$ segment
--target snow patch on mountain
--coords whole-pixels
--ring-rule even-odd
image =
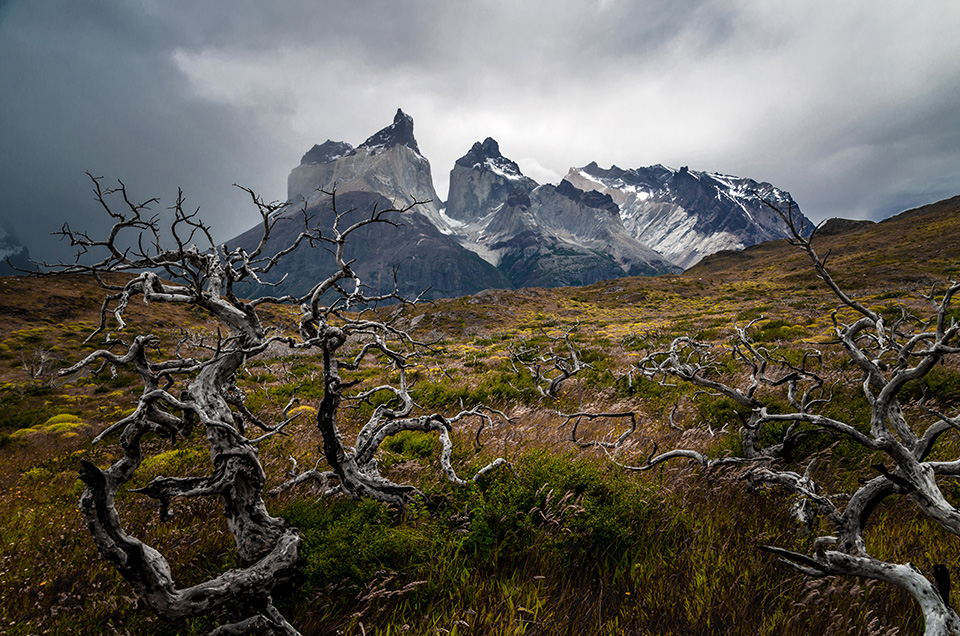
[[[802,216],[789,193],[765,183],[721,173],[693,171],[686,167],[675,169],[658,164],[648,167],[626,170],[613,166],[609,169],[602,169],[594,162],[580,168],[571,168],[566,179],[581,189],[592,190],[610,195],[619,207],[624,226],[634,237],[662,254],[674,264],[686,268],[696,263],[704,256],[723,249],[740,249],[764,241],[789,236],[789,229],[776,212],[763,203],[762,198],[785,210],[789,207]]]
[[[339,197],[359,193],[374,194],[378,204],[411,209],[393,218],[404,226],[405,243],[385,245],[391,255],[402,254],[414,279],[450,293],[434,261],[444,259],[458,284],[531,286],[585,285],[607,278],[677,272],[715,251],[735,249],[787,235],[786,224],[760,198],[800,214],[789,194],[771,185],[726,174],[655,165],[635,169],[602,168],[595,162],[569,171],[567,177],[542,185],[522,172],[518,163],[503,155],[493,137],[478,141],[451,168],[448,201],[440,202],[434,187],[429,161],[421,155],[413,131],[413,119],[399,108],[392,122],[355,148],[344,142],[327,141],[311,149],[289,176],[287,217],[299,216],[300,208],[322,209],[328,193],[335,187]]]

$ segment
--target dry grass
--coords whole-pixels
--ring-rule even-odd
[[[461,398],[480,399],[504,410],[510,419],[482,432],[483,450],[473,448],[477,422],[467,423],[456,433],[456,459],[464,471],[495,455],[561,480],[533,458],[558,457],[583,467],[588,483],[622,484],[638,511],[618,522],[631,529],[620,547],[575,568],[562,560],[567,549],[549,527],[575,532],[586,503],[570,490],[553,492],[543,484],[498,482],[494,489],[467,495],[445,489],[436,459],[384,450],[386,472],[430,492],[434,506],[450,519],[378,517],[381,527],[449,541],[432,569],[370,575],[360,590],[333,586],[312,601],[294,594],[288,604],[305,634],[340,628],[346,633],[463,634],[792,634],[819,633],[887,635],[915,632],[919,619],[908,599],[883,586],[831,580],[812,582],[789,572],[754,550],[760,541],[802,549],[805,539],[787,520],[788,501],[769,492],[746,492],[733,473],[719,481],[709,480],[688,464],[672,464],[643,475],[625,475],[602,449],[573,452],[569,424],[557,413],[585,409],[639,413],[639,430],[614,459],[622,464],[640,463],[655,441],[721,453],[726,440],[698,425],[709,423],[715,434],[726,422],[709,420],[702,400],[681,389],[639,388],[626,372],[642,348],[642,339],[694,333],[721,346],[734,321],[765,317],[757,328],[784,347],[829,340],[829,312],[836,303],[812,278],[802,256],[781,241],[710,259],[682,276],[608,281],[584,288],[499,291],[417,307],[400,321],[425,341],[442,334],[446,339],[415,373],[425,407],[456,412]],[[79,377],[60,385],[50,372],[93,350],[81,342],[95,327],[103,291],[84,277],[0,278],[4,301],[0,309],[0,493],[0,634],[85,633],[205,633],[205,623],[169,627],[139,611],[119,576],[99,562],[75,506],[81,487],[75,471],[80,458],[105,466],[116,455],[115,440],[93,448],[89,440],[133,406],[140,387],[131,376]],[[960,256],[959,201],[893,219],[850,236],[825,237],[819,243],[847,283],[876,307],[922,307],[911,289],[956,274]],[[127,494],[120,503],[131,530],[170,555],[182,585],[201,579],[236,563],[214,501],[178,504],[174,523],[160,524],[153,503]],[[455,551],[457,506],[481,509],[499,496],[497,488],[530,502],[522,529],[543,553],[490,562]],[[511,345],[557,335],[579,322],[574,341],[592,356],[593,368],[564,385],[559,402],[544,400],[507,365]],[[960,559],[956,538],[942,535],[904,507],[890,504],[868,536],[877,553],[923,566]],[[316,358],[275,348],[251,363],[241,383],[263,418],[276,420],[293,387],[316,374]],[[260,450],[271,488],[283,480],[293,456],[303,466],[314,465],[320,440],[310,421],[310,384],[300,390],[304,414],[287,437],[272,438]],[[134,303],[128,313],[130,330],[159,333],[170,352],[182,329],[212,329],[199,314],[164,305]],[[206,469],[202,439],[170,445],[151,441],[143,480],[156,473],[197,474]],[[824,466],[841,475],[825,486],[844,488],[872,458],[842,455],[824,450]],[[611,440],[623,423],[582,422],[581,438]],[[271,508],[284,512],[314,501],[305,490],[270,499]],[[272,309],[263,321],[283,331],[296,324],[293,312]],[[54,362],[37,378],[30,377],[31,354],[46,350]],[[342,425],[348,438],[357,430],[365,411],[345,411]],[[384,379],[376,369],[364,368],[356,376],[369,384]],[[666,427],[666,417],[675,403],[681,432]],[[956,363],[943,369],[945,391],[958,373]]]

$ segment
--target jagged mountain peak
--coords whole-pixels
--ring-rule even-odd
[[[784,208],[791,207],[800,213],[790,194],[769,184],[730,175],[692,170],[687,165],[675,170],[660,164],[624,170],[614,166],[605,171],[594,162],[582,168],[571,169],[566,178],[579,188],[610,194],[620,207],[623,223],[633,236],[660,252],[677,265],[688,268],[705,255],[724,249],[740,249],[756,243],[789,235],[789,230],[777,213],[766,206],[760,197]]]
[[[372,150],[389,148],[398,145],[403,145],[413,150],[419,155],[420,151],[414,135],[414,121],[412,117],[398,108],[392,124],[382,129],[370,137],[358,147]]]
[[[457,160],[457,164],[468,166],[468,167],[478,163],[482,163],[486,158],[501,158],[502,156],[499,147],[498,142],[491,137],[487,137],[483,142],[475,142],[471,148],[464,156]]]
[[[512,208],[527,209],[531,207],[531,200],[529,194],[519,190],[513,190],[508,196],[505,202],[505,206]]]
[[[518,164],[501,154],[497,141],[488,136],[483,142],[475,142],[467,153],[456,161],[456,165],[474,169],[487,169],[510,179],[518,179],[523,177]]]
[[[406,205],[415,202],[426,202],[417,207],[417,212],[428,217],[442,232],[446,229],[439,216],[439,198],[434,188],[429,161],[420,154],[413,132],[413,118],[398,109],[391,125],[381,129],[355,149],[345,142],[328,141],[312,149],[288,177],[288,200],[293,201],[316,199],[323,192],[335,187],[338,192],[345,193],[352,190],[379,193],[398,206]]]
[[[329,163],[339,158],[348,154],[354,150],[353,146],[346,142],[336,142],[329,139],[322,144],[313,146],[308,152],[304,154],[301,160],[301,165],[319,165]]]
[[[532,179],[523,175],[517,163],[501,154],[497,141],[488,136],[483,142],[475,142],[467,153],[456,161],[450,175],[450,185],[445,215],[458,222],[473,223],[488,216],[505,203],[515,194],[528,195],[538,184]]]

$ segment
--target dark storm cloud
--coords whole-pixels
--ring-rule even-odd
[[[0,102],[0,118],[3,128],[0,156],[3,197],[0,216],[9,220],[35,256],[48,260],[58,257],[63,247],[48,235],[66,220],[73,226],[101,233],[108,223],[93,201],[86,170],[113,181],[121,177],[138,199],[161,196],[159,210],[173,202],[178,185],[184,188],[189,202],[221,216],[244,201],[230,184],[238,180],[283,195],[282,183],[263,183],[253,161],[260,151],[271,148],[270,138],[257,127],[256,114],[239,107],[190,98],[190,84],[170,59],[171,45],[188,39],[132,2],[52,3],[39,7],[21,2],[10,7],[0,28],[0,82],[6,88]]]
[[[106,227],[91,200],[84,170],[123,180],[143,199],[158,195],[169,205],[179,185],[225,238],[251,225],[254,216],[231,182],[252,186],[270,199],[284,196],[286,175],[305,150],[329,137],[357,144],[389,121],[398,105],[415,117],[420,147],[432,163],[441,197],[450,166],[473,142],[491,136],[536,179],[558,179],[570,166],[596,162],[632,167],[659,162],[755,177],[789,189],[810,216],[881,216],[960,192],[960,45],[954,34],[960,23],[960,5],[929,0],[885,4],[807,0],[788,4],[749,0],[473,1],[299,0],[211,2],[176,0],[99,0],[81,3],[64,1],[0,3],[0,185],[4,193],[0,211],[37,255],[51,260],[57,246],[41,236],[65,221],[94,230]]]

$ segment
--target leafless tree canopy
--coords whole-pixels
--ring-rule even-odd
[[[135,203],[122,183],[111,189],[92,176],[96,197],[115,224],[107,237],[98,240],[65,225],[60,233],[79,249],[77,261],[59,266],[59,271],[91,273],[108,289],[95,339],[105,332],[111,314],[123,330],[126,307],[134,299],[198,308],[221,327],[216,343],[193,349],[207,352],[196,359],[176,352],[162,356],[157,335],[141,334],[125,339],[108,336],[100,349],[60,373],[67,375],[105,364],[135,370],[144,384],[135,412],[105,429],[95,441],[118,433],[122,456],[105,470],[83,461],[81,511],[102,556],[117,568],[151,609],[169,619],[214,614],[224,622],[213,634],[239,634],[257,630],[283,634],[298,633],[273,606],[272,591],[295,572],[302,542],[296,529],[269,514],[262,499],[266,476],[257,455],[257,443],[284,432],[292,418],[269,424],[250,410],[236,379],[246,362],[272,346],[321,352],[323,395],[317,407],[316,424],[323,440],[316,466],[295,475],[278,489],[293,488],[310,481],[327,491],[403,505],[418,493],[412,485],[393,483],[377,469],[376,452],[387,437],[408,430],[436,432],[443,446],[441,463],[451,481],[465,483],[453,470],[451,427],[472,417],[485,425],[504,414],[480,405],[450,416],[418,413],[409,392],[407,372],[428,346],[367,309],[385,300],[407,302],[394,293],[370,295],[343,252],[351,233],[369,224],[394,224],[410,208],[337,211],[335,193],[329,193],[335,214],[332,228],[317,228],[302,208],[303,231],[279,253],[264,253],[275,222],[290,209],[249,193],[262,218],[262,239],[251,252],[214,243],[209,228],[177,198],[172,221],[164,225],[148,212],[157,200]],[[924,614],[927,635],[960,635],[960,618],[949,605],[949,570],[939,565],[930,576],[907,564],[886,562],[870,554],[863,532],[879,503],[896,496],[907,498],[926,516],[952,534],[960,535],[960,512],[945,497],[941,484],[960,475],[960,459],[944,459],[935,450],[948,433],[960,428],[960,414],[943,412],[926,401],[906,405],[905,388],[960,351],[960,327],[953,312],[960,282],[927,292],[929,311],[924,318],[907,313],[890,320],[848,295],[834,280],[821,257],[787,209],[782,215],[793,231],[793,243],[808,254],[816,272],[841,303],[832,316],[835,338],[858,377],[853,380],[869,406],[869,422],[846,421],[825,415],[837,389],[827,382],[820,350],[787,356],[751,340],[752,323],[738,327],[725,353],[689,337],[677,337],[667,346],[650,349],[634,370],[647,381],[689,383],[702,392],[732,400],[747,414],[738,431],[741,452],[712,458],[692,448],[655,449],[635,470],[646,470],[674,459],[692,460],[710,472],[734,465],[751,484],[781,487],[796,495],[795,515],[811,530],[821,518],[833,529],[814,540],[809,554],[771,546],[763,548],[809,576],[845,575],[872,578],[899,586],[913,596]],[[143,462],[143,439],[149,435],[172,439],[191,435],[201,431],[209,445],[214,472],[202,477],[158,477],[135,492],[155,499],[164,518],[178,497],[218,497],[243,566],[191,587],[177,589],[168,562],[157,550],[127,533],[113,502]],[[818,485],[818,464],[811,460],[802,474],[786,469],[784,459],[811,435],[844,438],[884,457],[852,492],[828,493]],[[240,282],[262,284],[283,256],[304,243],[331,251],[336,267],[304,295],[240,299],[233,290]],[[555,400],[563,383],[585,367],[570,328],[546,354],[525,346],[513,351],[513,364],[531,375],[544,398]],[[615,454],[637,430],[637,415],[627,412],[593,413],[584,411],[562,416],[571,426],[571,439],[582,447],[599,447]],[[351,394],[340,373],[370,361],[389,365],[398,381]],[[260,322],[259,306],[285,304],[300,308],[298,335],[271,334]],[[372,413],[351,445],[346,444],[337,421],[344,401],[372,403]],[[615,421],[624,432],[610,442],[582,441],[577,432],[581,421]],[[732,360],[742,371],[740,384],[724,381],[718,369]],[[124,285],[109,285],[102,274],[127,271],[134,275]],[[472,480],[506,463],[500,458],[479,471]],[[770,395],[784,397],[788,408],[771,408]]]
[[[522,343],[510,351],[511,364],[517,373],[522,373],[521,369],[530,375],[539,393],[545,398],[555,401],[559,396],[559,392],[563,383],[591,365],[581,361],[581,352],[572,340],[572,335],[580,325],[576,324],[568,328],[562,335],[550,338],[553,344],[545,349],[528,343]]]
[[[331,470],[308,470],[283,486],[288,487],[316,478],[353,497],[369,496],[395,504],[405,504],[417,491],[411,486],[393,483],[378,472],[374,453],[386,438],[404,430],[436,431],[443,444],[442,464],[451,480],[462,483],[451,465],[451,426],[469,417],[487,421],[502,414],[481,405],[448,418],[437,414],[414,416],[405,373],[421,344],[390,324],[361,310],[386,299],[402,300],[395,294],[367,296],[364,285],[344,257],[344,244],[356,229],[373,223],[392,224],[410,208],[337,211],[335,193],[328,193],[336,216],[332,228],[316,228],[302,208],[303,229],[291,244],[278,253],[264,254],[271,231],[285,209],[283,204],[265,202],[246,188],[262,219],[262,237],[254,251],[214,244],[209,227],[185,207],[181,193],[172,209],[174,219],[164,226],[149,210],[158,200],[135,203],[122,182],[115,188],[105,188],[102,179],[91,176],[95,196],[115,224],[106,239],[98,239],[64,225],[60,233],[79,249],[76,262],[57,266],[58,271],[92,273],[110,293],[102,303],[100,325],[91,340],[104,333],[111,313],[123,330],[126,307],[136,296],[148,303],[172,303],[200,309],[219,324],[219,338],[203,358],[184,357],[180,352],[162,357],[158,336],[142,333],[126,341],[108,336],[102,348],[60,373],[66,375],[103,364],[135,369],[144,385],[135,412],[103,430],[95,442],[119,432],[122,457],[105,470],[83,461],[81,477],[86,486],[80,501],[81,512],[102,556],[118,570],[152,610],[169,619],[215,614],[224,622],[213,634],[239,634],[257,630],[283,634],[298,633],[273,606],[271,592],[296,571],[302,541],[296,529],[268,513],[262,497],[266,476],[257,455],[257,443],[283,432],[293,418],[269,424],[248,409],[236,379],[247,360],[264,352],[270,345],[321,351],[323,391],[316,422],[323,439],[322,454]],[[159,501],[161,517],[166,517],[175,498],[217,496],[244,566],[189,588],[177,588],[167,561],[158,551],[126,532],[113,501],[143,462],[142,439],[150,434],[171,439],[190,436],[198,428],[207,439],[214,471],[205,477],[158,477],[136,492]],[[303,296],[263,297],[251,301],[238,298],[233,289],[240,282],[262,283],[284,255],[304,243],[332,251],[337,267]],[[388,361],[399,374],[399,386],[386,385],[349,397],[338,370],[353,368],[372,355]],[[377,406],[351,448],[345,445],[336,421],[343,399],[366,400],[385,391],[393,398]],[[300,308],[299,336],[269,334],[260,321],[259,306],[286,303]],[[102,274],[128,271],[135,275],[123,286],[108,285]],[[359,343],[359,353],[346,358],[342,349],[347,342]],[[480,471],[475,477],[506,463],[499,459]]]
[[[659,454],[655,450],[637,470],[644,470],[673,459],[690,459],[709,469],[735,464],[745,470],[743,477],[753,484],[783,487],[798,497],[794,512],[797,519],[812,529],[815,516],[822,516],[834,530],[815,539],[808,555],[772,546],[763,547],[800,571],[814,577],[841,575],[871,578],[900,586],[914,598],[924,614],[926,635],[960,635],[960,619],[949,604],[949,572],[943,564],[934,568],[934,581],[910,564],[888,563],[870,554],[863,536],[869,519],[880,503],[893,495],[909,498],[923,514],[954,535],[960,535],[960,512],[945,498],[941,484],[960,475],[960,460],[930,459],[944,434],[960,428],[960,415],[944,413],[928,405],[925,399],[905,410],[904,390],[909,382],[921,381],[935,366],[960,352],[960,325],[951,313],[960,284],[955,282],[924,295],[930,309],[926,318],[905,313],[891,321],[848,295],[837,284],[813,246],[814,237],[805,237],[789,210],[781,213],[794,232],[792,242],[808,254],[816,272],[841,303],[833,315],[833,333],[858,376],[850,381],[860,389],[869,406],[869,422],[842,421],[822,414],[834,395],[819,373],[821,352],[812,350],[793,362],[750,339],[750,326],[738,327],[727,353],[744,371],[745,383],[735,386],[717,379],[721,354],[687,336],[674,339],[667,349],[651,350],[637,367],[651,381],[689,383],[708,393],[729,398],[749,412],[739,431],[742,453],[710,459],[694,449],[675,448]],[[783,461],[804,437],[827,435],[852,441],[885,457],[853,492],[827,493],[817,483],[818,462],[811,460],[803,474],[784,469]],[[763,392],[786,397],[789,408],[771,409]],[[779,437],[770,442],[770,431],[781,430]]]

